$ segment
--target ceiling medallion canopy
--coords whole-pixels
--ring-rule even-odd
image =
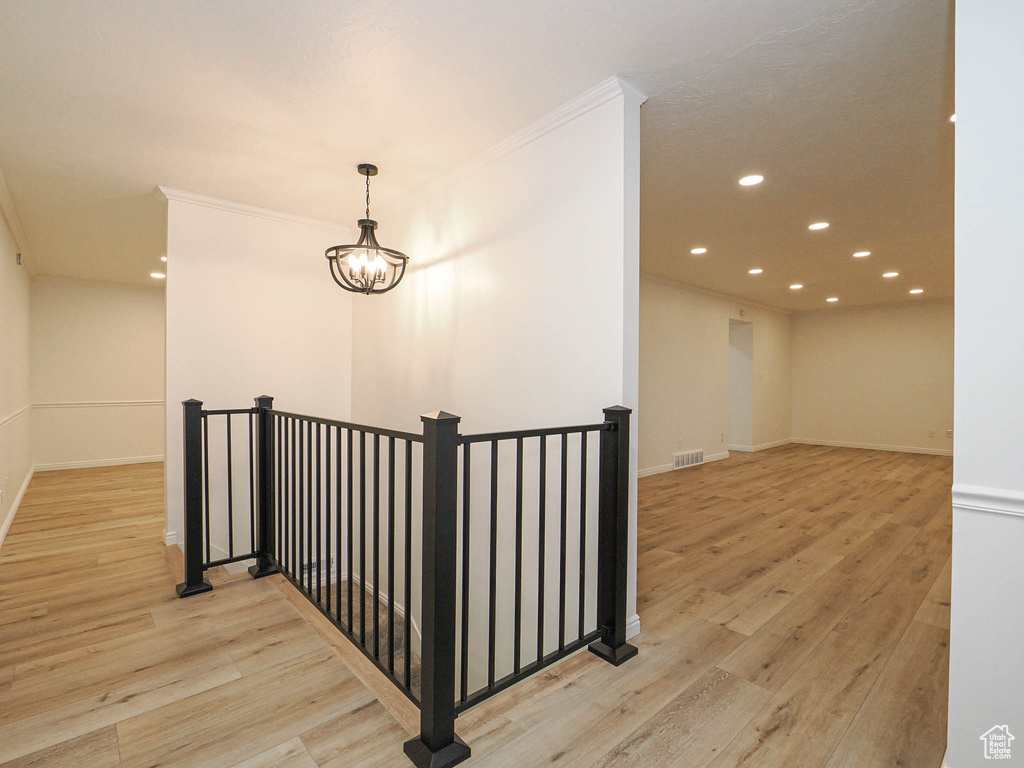
[[[346,290],[367,295],[385,293],[398,285],[404,276],[408,260],[406,255],[398,251],[380,246],[375,236],[376,222],[370,218],[369,179],[378,173],[377,167],[371,164],[361,164],[357,166],[359,174],[366,176],[366,217],[358,221],[360,236],[355,244],[334,246],[326,250],[325,256],[328,260],[332,276],[336,283]]]

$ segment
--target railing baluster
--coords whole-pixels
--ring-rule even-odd
[[[365,431],[360,431],[360,515],[359,519],[360,531],[360,613],[360,642],[365,648],[366,640],[366,512],[366,435]]]
[[[471,481],[471,444],[466,442],[463,446],[463,469],[462,542],[461,564],[462,576],[461,585],[462,589],[461,620],[460,686],[460,701],[465,702],[468,696],[469,620],[470,594],[470,573]]]
[[[274,420],[276,459],[275,473],[276,479],[276,501],[275,516],[276,524],[275,547],[275,555],[279,563],[283,563],[284,544],[283,540],[284,536],[283,491],[282,483],[283,453],[283,437],[282,421],[281,417],[275,415]],[[254,416],[250,414],[250,437],[251,435],[251,427]],[[250,454],[254,453],[250,439]],[[253,493],[250,498],[255,498]]]
[[[497,535],[498,513],[498,441],[491,441],[490,492],[490,541],[489,564],[489,614],[488,663],[488,685],[493,687],[495,680],[497,586]]]
[[[322,511],[322,464],[321,441],[321,425],[316,423],[316,502],[315,506],[316,512],[316,554],[315,565],[311,564],[311,571],[316,570],[316,597],[317,603],[322,605],[322,576],[323,572],[322,549]]]
[[[323,522],[325,527],[324,546],[324,552],[327,563],[321,562],[321,571],[324,575],[324,604],[329,615],[332,607],[331,598],[331,575],[332,571],[330,563],[332,549],[331,504],[331,428],[328,424],[325,429],[325,450],[326,454],[324,462],[325,472],[325,486]]]
[[[388,482],[388,505],[387,534],[386,540],[388,549],[387,565],[388,569],[388,584],[387,588],[388,602],[388,669],[392,674],[394,671],[394,641],[395,637],[394,624],[395,613],[394,608],[394,555],[395,515],[395,437],[389,437]]]
[[[411,585],[412,555],[412,476],[413,450],[412,441],[406,440],[405,482],[405,535],[404,539],[405,547],[404,592],[405,605],[404,618],[405,625],[404,638],[404,682],[406,689],[411,691],[411,622],[412,608]]]
[[[290,455],[291,469],[289,486],[291,493],[290,526],[291,530],[290,541],[290,565],[289,569],[294,578],[298,574],[298,519],[297,500],[302,497],[298,493],[298,484],[297,459],[298,447],[296,441],[297,424],[295,419],[290,419],[291,427],[291,442]]]
[[[305,514],[306,510],[305,497],[305,455],[304,422],[299,419],[298,424],[298,537],[298,560],[296,564],[296,572],[300,587],[306,589],[305,578],[305,564],[306,560],[305,547]]]
[[[516,438],[516,475],[515,560],[514,638],[513,669],[515,674],[519,674],[521,669],[522,619],[522,547],[523,497],[523,474],[524,452],[523,438]]]
[[[307,572],[306,588],[312,596],[313,592],[313,558],[314,554],[313,543],[313,516],[314,512],[313,497],[313,451],[312,422],[306,422],[307,445],[306,478],[307,500],[306,498],[307,544],[306,555],[304,561],[304,568]]]
[[[281,485],[281,540],[280,544],[281,550],[280,560],[285,571],[291,573],[289,560],[290,544],[290,516],[289,512],[290,504],[290,478],[289,419],[281,415],[280,421],[281,455],[281,475],[280,479]]]
[[[353,551],[353,537],[354,533],[353,524],[353,438],[352,429],[347,430],[347,449],[346,453],[347,471],[346,503],[347,526],[347,628],[350,633],[354,633],[353,616],[353,584],[354,574]]]
[[[538,537],[539,541],[538,564],[538,616],[537,639],[537,663],[541,662],[543,658],[545,611],[544,601],[545,595],[546,526],[546,488],[547,456],[546,449],[547,435],[540,436],[539,482]]]
[[[228,551],[229,557],[234,557],[233,532],[234,525],[233,514],[233,474],[232,455],[231,414],[225,414],[227,454],[226,460],[227,462],[227,513]]]
[[[379,435],[375,433],[373,437],[373,467],[372,471],[373,485],[373,575],[374,629],[373,652],[374,658],[379,659],[380,655],[380,606],[379,589],[380,585],[379,572],[379,560],[380,548],[379,544],[380,530],[380,446]]]
[[[335,556],[335,611],[338,622],[342,622],[341,592],[342,574],[342,548],[343,544],[342,509],[342,428],[338,427],[336,433],[336,526],[337,532]]]
[[[209,446],[208,435],[209,425],[208,416],[204,413],[202,418],[203,426],[203,472],[204,494],[204,515],[205,537],[205,557],[207,562],[211,561],[210,505],[209,460]]]
[[[586,572],[587,528],[586,520],[587,504],[587,467],[588,433],[584,430],[581,434],[581,470],[580,513],[579,586],[578,609],[578,633],[581,641],[585,633],[585,608]]]
[[[255,452],[253,422],[255,415],[251,413],[248,416],[249,483],[250,536],[250,551],[256,551],[255,495]],[[278,482],[280,478],[278,474]]]
[[[568,434],[563,432],[561,442],[561,470],[560,477],[561,481],[560,498],[560,537],[559,610],[558,646],[561,653],[565,647],[566,593],[567,527],[567,512]]]

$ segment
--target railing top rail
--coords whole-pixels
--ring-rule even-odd
[[[244,409],[206,409],[202,410],[202,415],[206,416],[217,415],[252,414],[256,414],[260,410],[257,408],[248,408]]]
[[[460,444],[487,442],[523,438],[601,431],[614,429],[614,425],[611,421],[594,424],[519,430],[476,434],[472,435],[460,435],[459,440]]]
[[[341,428],[409,441],[423,443],[423,435],[414,433],[377,427],[310,416],[291,412],[270,409],[266,413],[273,415],[334,427]]]

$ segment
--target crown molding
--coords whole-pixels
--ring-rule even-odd
[[[0,212],[5,220],[15,240],[17,246],[23,258],[23,264],[31,270],[29,266],[31,262],[29,245],[16,210],[2,167],[0,167]]]
[[[788,316],[794,312],[759,302],[702,288],[671,279],[644,272],[640,272],[640,280],[662,285],[691,293],[733,302],[745,307],[752,307]]]
[[[612,76],[517,131],[495,145],[456,167],[450,175],[455,176],[491,162],[520,148],[540,138],[550,132],[619,96],[624,96],[631,100],[636,100],[638,106],[643,104],[647,98],[645,94],[627,81],[617,76]]]
[[[291,225],[350,236],[351,230],[347,227],[334,223],[281,212],[176,189],[164,186],[157,186],[153,194],[163,202],[181,202],[228,212],[284,223]]]

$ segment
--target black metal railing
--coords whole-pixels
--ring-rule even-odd
[[[414,641],[412,575],[413,476],[417,474],[422,436],[268,409],[273,453],[270,472],[274,489],[272,563],[413,702],[419,704],[414,664],[419,643]]]
[[[421,709],[421,735],[404,746],[416,766],[450,766],[468,758],[470,749],[454,732],[458,714],[584,647],[617,666],[637,652],[625,639],[629,470],[629,409],[605,408],[605,421],[589,425],[460,436],[459,417],[442,412],[422,416],[422,435],[275,411],[271,397],[260,397],[253,409],[204,411],[200,401],[185,401],[185,581],[177,587],[182,597],[210,590],[205,569],[246,559],[257,560],[248,572],[256,578],[280,572]],[[225,439],[210,456],[210,418],[225,417]],[[241,438],[248,438],[247,466],[236,470]],[[224,504],[211,511],[211,486],[222,486]],[[232,416],[248,414],[248,428],[232,432]],[[224,540],[226,557],[211,557]],[[250,551],[235,552],[238,540],[246,541]],[[247,483],[248,497],[238,488]]]

